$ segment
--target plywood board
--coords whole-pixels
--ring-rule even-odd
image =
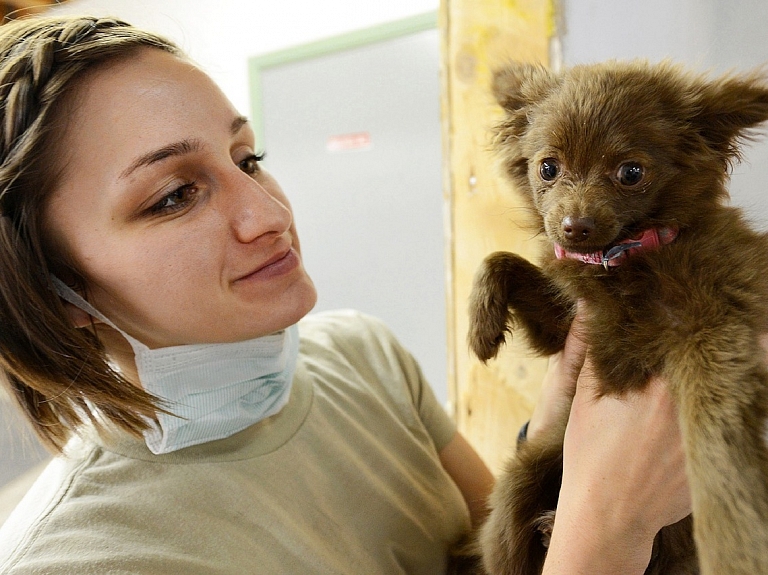
[[[503,178],[496,159],[489,149],[490,127],[501,118],[501,110],[494,103],[490,91],[492,71],[509,59],[548,64],[550,40],[555,32],[554,0],[442,0],[440,24],[443,35],[443,79],[442,104],[446,194],[446,214],[449,232],[447,261],[450,278],[448,314],[449,364],[449,395],[459,427],[493,470],[498,471],[513,448],[518,429],[529,416],[537,396],[546,364],[544,360],[532,357],[522,341],[512,342],[499,357],[485,366],[470,356],[466,342],[467,325],[467,303],[474,274],[483,258],[496,250],[513,251],[535,261],[541,245],[526,225],[528,216],[517,194]]]

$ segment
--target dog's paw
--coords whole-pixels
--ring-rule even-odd
[[[509,331],[506,326],[506,319],[503,321],[498,321],[498,315],[493,317],[472,315],[470,318],[470,327],[468,339],[471,351],[484,363],[496,356],[499,350],[506,340],[507,334]]]
[[[468,342],[471,350],[481,361],[485,362],[496,356],[500,348],[505,342],[508,334],[511,335],[511,323],[513,319],[509,306],[508,284],[510,279],[507,266],[499,265],[501,259],[510,257],[512,254],[494,254],[484,260],[476,275],[470,298],[469,313],[469,327]]]

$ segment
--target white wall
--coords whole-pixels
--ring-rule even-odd
[[[118,17],[136,26],[165,35],[176,42],[213,77],[241,113],[250,113],[247,71],[247,61],[249,57],[396,20],[438,9],[439,0],[126,0],[72,0],[52,10],[59,13]]]

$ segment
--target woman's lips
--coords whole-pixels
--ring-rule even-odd
[[[291,247],[287,252],[279,254],[271,258],[265,263],[252,272],[243,276],[235,281],[255,281],[273,278],[290,272],[296,269],[300,263],[300,259],[296,251]]]

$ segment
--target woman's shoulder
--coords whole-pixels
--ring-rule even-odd
[[[17,568],[24,572],[23,567],[31,549],[45,548],[54,554],[56,546],[56,538],[49,538],[47,526],[53,519],[61,516],[78,478],[91,463],[98,448],[80,438],[73,438],[65,449],[65,455],[54,458],[43,471],[0,529],[0,572],[5,573],[15,572],[11,568]]]
[[[381,396],[387,396],[409,412],[421,403],[424,388],[428,386],[416,360],[408,350],[404,348],[390,329],[379,319],[356,310],[340,310],[314,314],[303,319],[299,326],[301,337],[301,353],[307,365],[317,373],[336,373],[343,385],[358,385]]]
[[[399,341],[382,320],[352,309],[312,314],[303,320],[299,326],[302,337],[302,354],[310,372],[316,376],[315,381],[342,386],[346,389],[358,389],[377,398],[390,406],[397,418],[423,437],[422,431],[426,430],[437,448],[442,448],[455,434],[455,425],[437,400],[416,359]]]

